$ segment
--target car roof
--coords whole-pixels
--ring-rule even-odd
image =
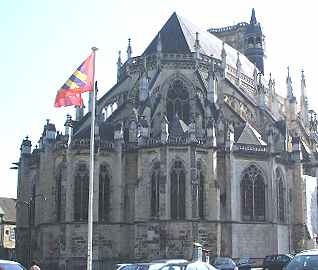
[[[13,264],[20,264],[18,262],[7,260],[1,260],[0,258],[0,263]]]
[[[308,250],[304,250],[297,254],[296,255],[296,256],[303,255],[318,255],[318,249],[312,249]]]

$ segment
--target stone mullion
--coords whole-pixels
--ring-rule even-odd
[[[190,147],[190,171],[192,194],[192,218],[198,219],[198,181],[196,163],[196,156],[195,147],[191,146]]]

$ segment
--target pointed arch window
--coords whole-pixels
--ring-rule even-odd
[[[154,217],[159,217],[159,211],[160,203],[159,194],[160,174],[160,162],[156,162],[153,167],[151,177],[151,216]]]
[[[171,218],[174,219],[185,219],[185,171],[181,161],[175,161],[171,170],[170,175],[171,186],[170,195],[170,200]]]
[[[204,218],[204,203],[205,183],[205,179],[203,170],[201,162],[198,162],[197,164],[197,168],[198,186],[198,210],[199,218],[202,219]]]
[[[188,91],[186,87],[182,81],[178,79],[179,80],[174,80],[170,86],[169,87],[167,95],[167,116],[169,121],[171,121],[174,117],[177,114],[179,118],[183,120],[184,122],[188,124],[189,122],[190,116],[189,95]]]
[[[75,177],[75,182],[74,203],[74,220],[77,221],[86,221],[88,218],[88,208],[89,186],[89,172],[87,167],[86,164],[79,164],[76,170]]]
[[[242,215],[242,219],[246,221],[253,221],[251,220],[260,221],[265,221],[265,186],[264,177],[260,169],[254,165],[250,165],[247,169],[244,170],[242,179],[241,184],[241,201]]]
[[[278,221],[280,222],[284,222],[285,220],[285,191],[283,175],[281,169],[277,168],[276,171],[276,175],[277,193],[277,213]]]
[[[110,205],[110,177],[108,169],[106,164],[101,164],[100,166],[99,179],[99,221],[100,221],[104,222],[109,221]]]
[[[62,201],[61,203],[62,197],[62,170],[63,169],[59,168],[58,173],[56,177],[56,218],[58,222],[61,221],[61,211],[62,211],[61,207]]]

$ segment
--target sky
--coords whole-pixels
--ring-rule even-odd
[[[119,50],[122,50],[122,61],[126,60],[127,39],[131,38],[133,56],[140,55],[171,15],[175,12],[203,29],[233,25],[242,21],[249,22],[252,8],[256,9],[256,18],[261,24],[266,40],[265,76],[271,72],[276,82],[276,90],[286,96],[286,85],[287,65],[289,67],[295,93],[299,101],[301,69],[304,69],[310,108],[318,110],[317,94],[318,76],[314,73],[317,60],[316,14],[315,1],[307,0],[300,1],[244,0],[205,1],[163,0],[158,1],[148,0],[115,0],[11,0],[1,2],[0,17],[0,60],[1,96],[2,103],[0,107],[1,118],[0,163],[0,197],[9,197],[16,198],[17,182],[17,170],[10,169],[12,163],[19,160],[21,141],[28,135],[34,148],[37,143],[47,119],[54,123],[59,131],[64,131],[64,123],[67,113],[74,115],[74,109],[70,107],[64,108],[53,108],[54,100],[57,91],[79,65],[89,55],[92,45],[99,48],[96,55],[96,67],[95,78],[99,84],[99,97],[106,93],[116,82],[116,64]]]

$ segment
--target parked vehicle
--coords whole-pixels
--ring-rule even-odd
[[[0,270],[25,270],[27,269],[20,264],[20,263],[12,261],[6,260],[0,260]]]
[[[251,270],[253,262],[252,264],[252,262],[250,258],[248,257],[241,257],[236,264],[239,270]]]
[[[218,270],[215,268],[211,265],[205,262],[200,261],[190,262],[183,260],[175,259],[177,260],[161,260],[149,263],[145,263],[127,264],[123,266],[119,269],[122,270]]]
[[[263,269],[266,270],[282,270],[284,266],[285,266],[292,260],[293,256],[289,254],[279,254],[275,255],[269,255],[264,258],[263,263]]]
[[[295,257],[290,261],[288,265],[283,268],[285,270],[318,270],[318,249],[311,249],[313,250],[309,250],[303,251],[295,255]]]
[[[212,267],[213,265],[216,269],[223,270],[238,270],[238,268],[235,263],[231,258],[227,257],[216,257],[211,260]]]

